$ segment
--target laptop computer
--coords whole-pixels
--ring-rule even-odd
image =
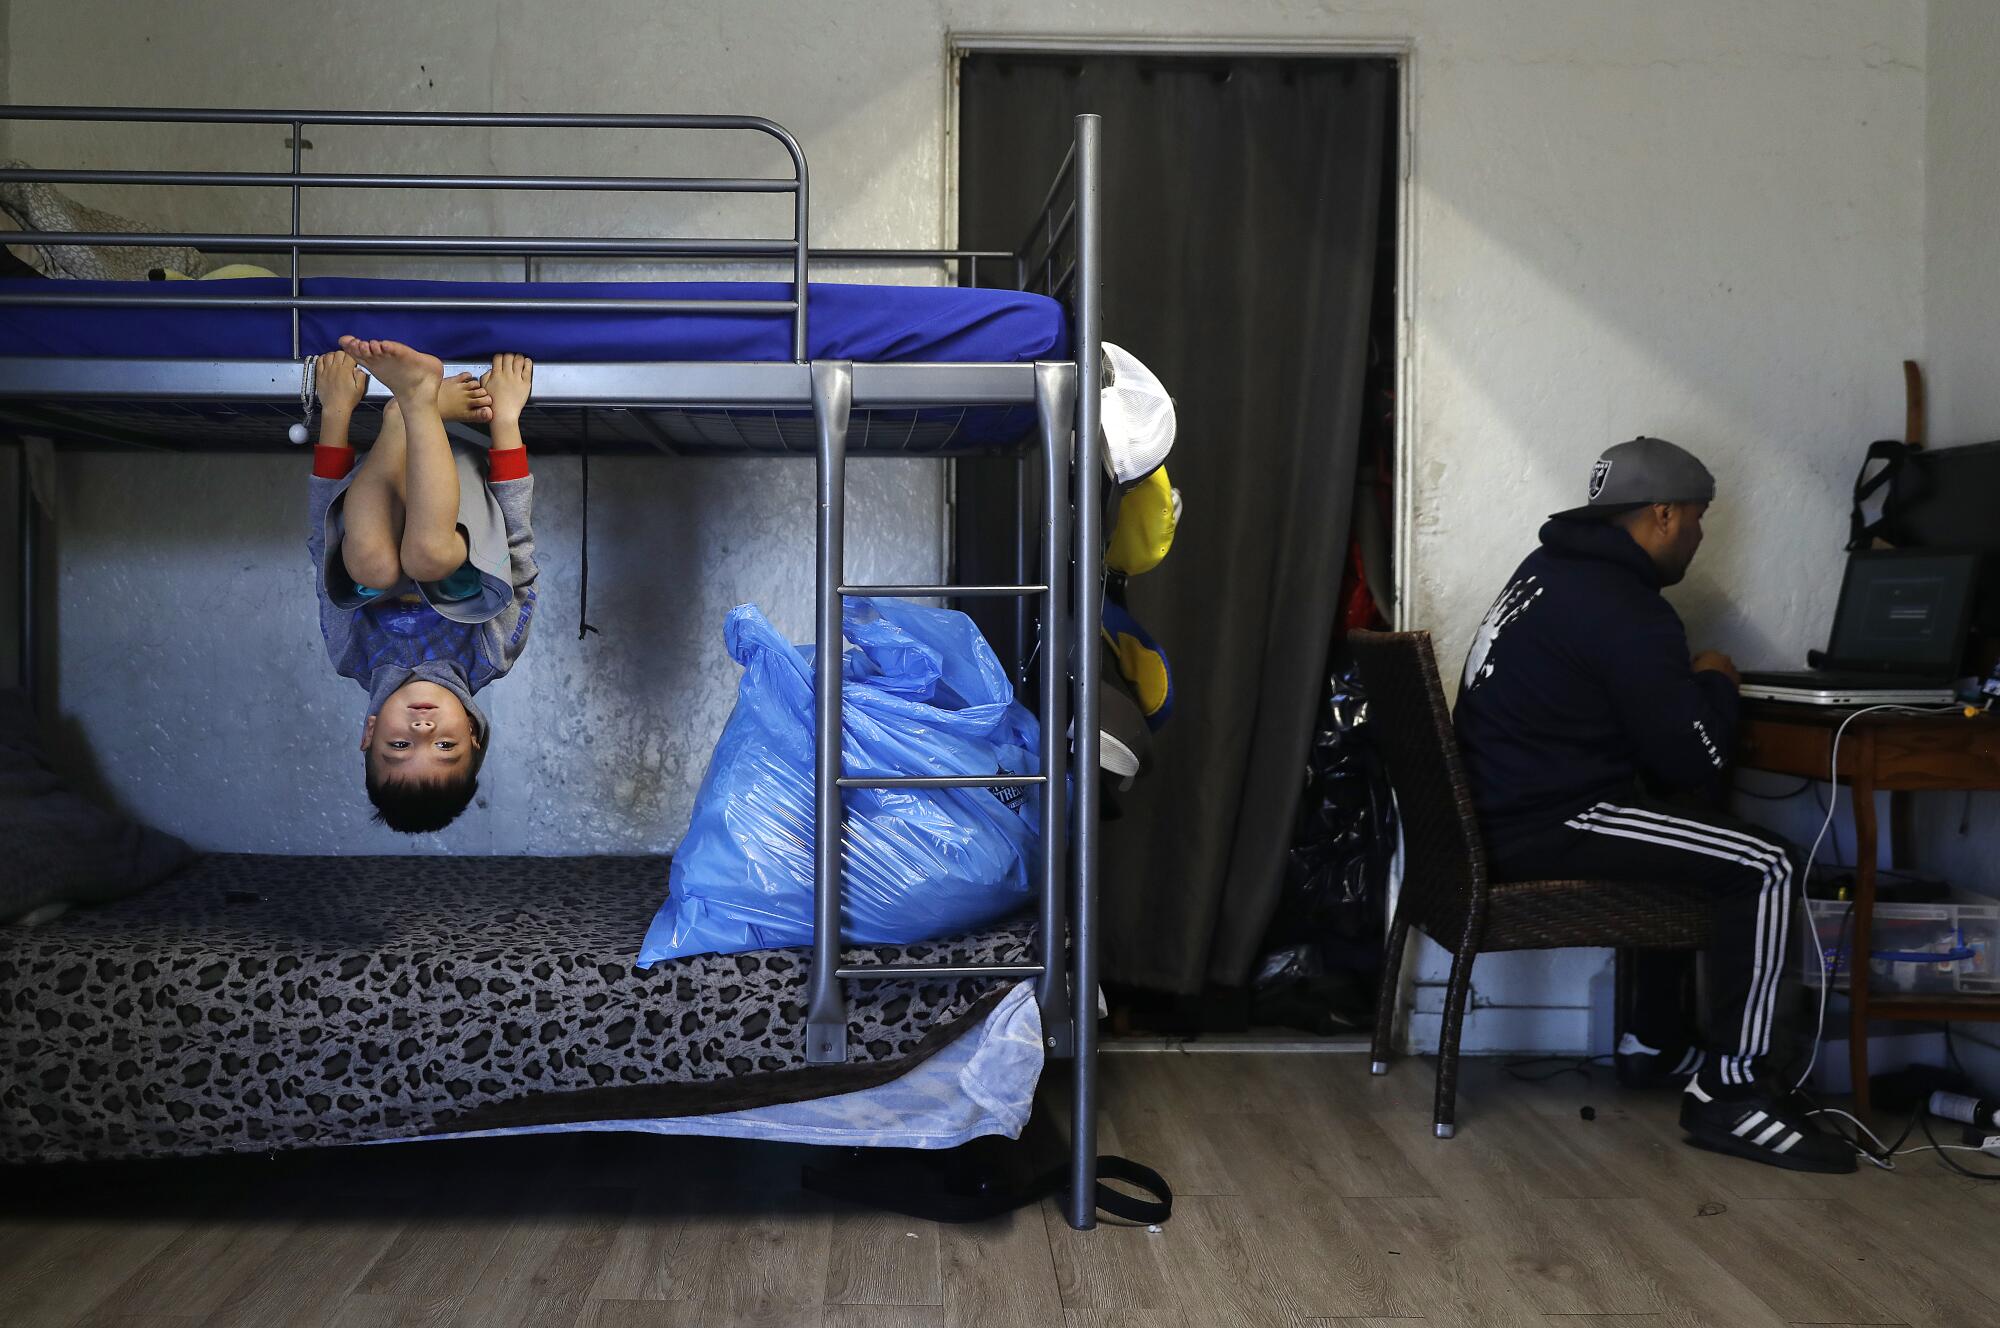
[[[1742,674],[1742,697],[1834,706],[1889,704],[1942,704],[1952,701],[1966,646],[1980,555],[1919,550],[1867,550],[1850,553],[1827,652],[1811,652],[1812,669],[1791,672],[1747,671]]]

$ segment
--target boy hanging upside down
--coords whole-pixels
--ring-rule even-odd
[[[536,602],[531,513],[532,485],[518,420],[531,388],[532,365],[524,355],[502,354],[478,380],[464,373],[446,381],[440,361],[398,342],[345,338],[316,364],[322,426],[310,483],[308,549],[317,573],[322,634],[335,671],[362,684],[370,700],[361,739],[367,792],[379,821],[407,834],[438,830],[452,822],[472,799],[492,734],[472,696],[509,670],[525,646]],[[394,393],[377,439],[356,471],[348,428],[371,373]],[[445,421],[490,423],[491,452],[447,438]]]

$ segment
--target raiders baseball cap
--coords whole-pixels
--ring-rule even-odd
[[[1590,474],[1587,504],[1552,514],[1551,520],[1601,520],[1653,503],[1691,502],[1710,503],[1715,495],[1715,478],[1695,456],[1675,444],[1662,439],[1642,436],[1610,447],[1594,462]]]

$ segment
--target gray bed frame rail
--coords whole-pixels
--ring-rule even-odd
[[[212,285],[150,295],[146,307],[288,309],[294,355],[284,360],[103,359],[0,356],[0,432],[51,436],[82,445],[147,444],[148,409],[169,402],[227,406],[267,425],[311,393],[299,340],[303,309],[603,310],[613,301],[532,297],[302,297],[301,255],[426,254],[519,259],[531,278],[535,257],[788,264],[790,298],[775,300],[630,299],[620,307],[691,314],[762,312],[790,319],[792,359],[784,362],[536,364],[536,408],[629,415],[661,451],[679,450],[645,412],[701,410],[756,420],[807,419],[817,471],[816,644],[820,660],[840,653],[844,596],[1009,597],[1039,605],[1040,773],[1030,776],[851,778],[839,766],[842,698],[837,671],[816,676],[815,926],[806,1055],[814,1064],[847,1059],[846,982],[900,978],[1015,977],[1035,980],[1048,1055],[1070,1059],[1073,1131],[1067,1221],[1080,1230],[1095,1225],[1097,1073],[1098,780],[1079,777],[1065,808],[1069,769],[1097,770],[1104,491],[1099,448],[1100,296],[1099,119],[1077,116],[1072,143],[1019,250],[811,250],[808,169],[800,144],[778,123],[748,116],[370,112],[0,106],[0,120],[273,125],[289,129],[289,171],[0,170],[0,181],[288,189],[291,224],[288,234],[22,231],[5,235],[12,245],[167,246],[286,256],[290,294],[231,294]],[[844,788],[1033,787],[1042,799],[1036,962],[1011,966],[841,966],[839,946]],[[1014,530],[1016,585],[853,585],[845,577],[845,470],[849,455],[909,454],[918,411],[979,407],[1031,408],[1034,425],[1018,446],[1039,446],[1044,490],[1037,540],[1021,520]],[[977,285],[982,262],[1068,306],[1074,358],[1028,364],[863,363],[808,360],[807,273],[812,262],[956,264],[961,280]],[[791,160],[791,175],[729,177],[312,173],[302,159],[308,128],[338,126],[734,130],[775,139]],[[309,233],[302,225],[305,189],[559,190],[792,195],[792,234],[779,238],[476,236]],[[25,444],[21,447],[19,542],[21,679],[37,694],[39,534]],[[53,282],[0,292],[0,306],[136,306],[118,293],[66,291]],[[760,449],[740,430],[708,450],[749,454],[808,450],[775,426]],[[909,412],[909,428],[856,429],[870,412]],[[92,406],[90,417],[36,412],[37,402]],[[926,452],[951,455],[951,434]]]

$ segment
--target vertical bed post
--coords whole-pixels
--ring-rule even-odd
[[[293,180],[290,190],[290,235],[295,240],[302,235],[302,190],[298,181],[302,173],[302,155],[304,147],[304,121],[294,120],[291,124],[291,173]],[[296,302],[301,295],[300,249],[295,245],[289,249],[289,292],[294,303],[289,311],[292,359],[302,359],[301,328],[301,312]]]
[[[1039,917],[1039,962],[1044,966],[1036,988],[1047,1056],[1068,1056],[1074,1053],[1073,1027],[1068,1007],[1065,921],[1068,874],[1065,833],[1069,802],[1066,775],[1068,732],[1067,664],[1069,632],[1068,564],[1069,473],[1072,462],[1071,434],[1074,424],[1075,370],[1072,364],[1044,362],[1036,364],[1036,403],[1044,466],[1041,581],[1048,587],[1042,603],[1040,643],[1040,768],[1047,781],[1042,787],[1041,895]]]
[[[1098,693],[1099,677],[1103,547],[1101,531],[1100,352],[1101,215],[1098,191],[1100,118],[1086,113],[1075,118],[1074,175],[1076,231],[1075,344],[1076,365],[1075,522],[1074,760],[1077,773],[1072,863],[1075,879],[1075,916],[1072,930],[1074,1025],[1071,1186],[1067,1199],[1067,1221],[1078,1231],[1095,1227],[1097,1132],[1097,999],[1098,831],[1100,788]]]
[[[815,642],[815,815],[814,940],[805,1057],[810,1064],[843,1063],[846,1058],[846,1003],[837,970],[839,965],[843,846],[841,778],[842,690],[845,461],[852,392],[852,365],[843,361],[819,361],[810,368],[817,447],[817,501],[818,505]]]
[[[39,510],[34,497],[28,443],[23,439],[16,446],[18,498],[17,521],[18,558],[18,682],[31,707],[39,707],[38,674],[37,556],[38,546]]]
[[[1031,471],[1028,457],[1024,454],[1014,462],[1013,560],[1010,574],[1016,585],[1029,583],[1029,554],[1027,538],[1028,514],[1028,491]],[[1026,595],[1014,599],[1013,657],[1009,662],[1015,685],[1023,688],[1028,684],[1032,650],[1029,643],[1032,604]],[[1038,363],[1036,383],[1038,425],[1045,459],[1053,443],[1046,412],[1045,384]],[[1064,433],[1069,421],[1064,420]]]

